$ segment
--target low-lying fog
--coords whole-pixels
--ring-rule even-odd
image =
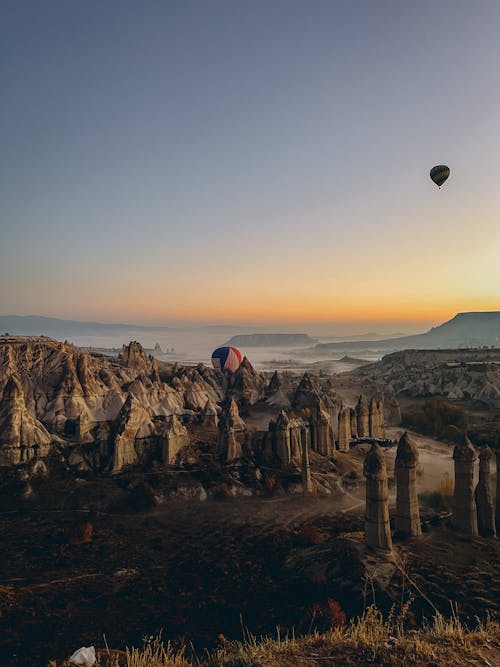
[[[155,356],[162,360],[187,364],[210,363],[212,351],[217,347],[226,344],[235,333],[235,329],[217,328],[213,330],[205,329],[182,329],[141,331],[133,330],[107,335],[78,335],[69,337],[69,341],[79,347],[102,349],[118,349],[131,340],[138,340],[150,353],[158,343],[163,353],[155,352]],[[314,353],[313,343],[309,346],[300,348],[289,346],[249,347],[239,346],[240,350],[258,370],[284,369],[301,371],[319,362],[322,368],[330,372],[342,372],[356,367],[357,363],[337,362],[338,359],[349,353],[348,347],[331,355],[331,360]],[[383,355],[375,350],[352,350],[350,356],[368,361],[375,361]],[[332,339],[317,337],[318,342],[327,342]]]

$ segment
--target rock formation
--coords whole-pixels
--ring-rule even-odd
[[[370,436],[369,414],[369,410],[367,402],[364,396],[360,395],[356,406],[357,420],[357,432],[358,438],[362,438]]]
[[[495,514],[496,532],[497,536],[500,536],[500,453],[497,449],[496,460],[496,510]]]
[[[373,444],[367,455],[364,464],[364,474],[366,478],[365,542],[371,548],[387,550],[392,550],[392,542],[390,529],[388,503],[388,488],[386,464],[383,449],[379,445]]]
[[[209,398],[200,414],[199,420],[201,425],[207,428],[216,428],[218,424],[218,415],[217,406],[215,402]]]
[[[262,375],[257,372],[245,356],[240,365],[236,371],[229,376],[227,395],[237,400],[239,405],[245,409],[254,404],[264,396],[266,382]]]
[[[380,399],[377,404],[378,412],[379,438],[386,438],[385,425],[385,416],[384,403],[382,399]]]
[[[4,387],[3,394],[0,404],[0,466],[16,465],[47,454],[51,444],[52,438],[45,428],[29,411],[26,405],[24,392],[18,377],[11,376]]]
[[[163,438],[162,459],[165,464],[170,465],[175,462],[177,454],[181,448],[187,445],[189,441],[188,431],[176,415],[172,415],[167,423],[163,432]]]
[[[350,446],[351,434],[351,423],[350,408],[343,405],[340,410],[339,415],[338,442],[338,450],[344,452],[349,451]]]
[[[139,459],[138,453],[136,447],[136,441],[154,436],[155,432],[154,426],[148,414],[133,395],[129,394],[118,416],[114,430],[114,435],[112,445],[113,449],[112,472],[119,472],[126,466],[136,464]]]
[[[290,465],[300,466],[302,462],[303,436],[302,436],[304,424],[303,420],[299,418],[289,416],[284,409],[282,410],[275,421],[270,421],[267,441],[271,444],[271,450],[267,455],[268,459],[274,455],[279,459],[282,467],[286,467]]]
[[[455,472],[454,505],[453,523],[458,529],[467,534],[473,536],[478,535],[477,516],[473,482],[474,476],[474,464],[477,458],[477,454],[472,444],[467,436],[463,436],[460,442],[455,446],[453,454]]]
[[[490,536],[495,535],[495,509],[491,467],[495,457],[491,449],[486,446],[481,449],[479,457],[479,480],[475,492],[475,497],[477,512],[478,531],[481,536]]]
[[[243,448],[245,441],[246,429],[245,422],[240,418],[238,407],[233,398],[226,405],[220,417],[218,427],[218,450],[221,457],[226,461],[230,461],[243,456]]]
[[[357,416],[356,411],[354,408],[350,408],[350,428],[351,438],[357,439],[358,436],[357,431]]]
[[[275,446],[274,448],[277,456],[280,460],[282,465],[286,466],[290,464],[291,460],[290,431],[290,421],[286,412],[282,410],[273,426]]]
[[[369,408],[369,433],[371,437],[376,438],[380,438],[379,431],[379,421],[378,406],[375,397],[372,397],[370,401]]]
[[[293,395],[292,406],[297,409],[314,407],[317,403],[320,397],[319,392],[311,376],[306,372],[302,377]]]
[[[333,434],[330,416],[321,400],[317,398],[315,405],[311,410],[310,420],[312,436],[311,448],[320,454],[326,456],[332,456],[334,449]]]
[[[395,527],[397,531],[408,536],[417,536],[421,535],[421,527],[418,502],[418,498],[416,486],[416,470],[418,462],[418,449],[415,443],[410,437],[406,431],[400,439],[398,445],[395,463],[395,472],[397,489],[396,502],[396,514]]]
[[[313,493],[314,489],[311,475],[309,455],[310,444],[309,439],[309,432],[305,424],[301,429],[302,451],[302,456],[301,469],[303,493],[309,495]]]

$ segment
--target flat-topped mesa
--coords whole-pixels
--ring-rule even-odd
[[[454,501],[454,505],[453,522],[456,528],[469,535],[474,536],[478,535],[477,516],[476,505],[474,495],[474,464],[477,458],[477,453],[467,436],[462,436],[461,441],[455,446],[453,454],[455,474]]]
[[[0,466],[18,465],[34,458],[45,456],[49,451],[52,439],[50,435],[45,428],[28,409],[26,405],[24,392],[18,377],[10,376],[5,386],[0,404]]]
[[[317,399],[316,403],[311,412],[310,420],[312,440],[311,446],[313,450],[325,456],[332,456],[334,449],[333,433],[330,415],[327,410],[321,399]]]
[[[418,449],[415,443],[410,437],[406,431],[400,438],[398,445],[395,463],[395,472],[397,488],[396,503],[396,516],[395,525],[396,531],[408,536],[421,536],[421,526],[416,485],[416,472],[418,461]]]
[[[493,483],[491,469],[495,456],[490,448],[486,446],[481,449],[479,456],[479,480],[475,492],[475,498],[477,509],[478,530],[479,534],[486,537],[495,535],[495,509],[493,487]]]
[[[388,489],[386,463],[383,450],[379,445],[373,444],[365,459],[363,472],[366,478],[365,542],[370,548],[392,551],[392,542],[390,528],[388,504]]]
[[[361,394],[356,405],[357,421],[357,434],[359,438],[369,437],[370,433],[369,416],[369,409],[368,404],[366,398]]]
[[[163,439],[162,456],[163,463],[167,465],[171,465],[175,463],[177,455],[181,448],[189,444],[189,437],[187,429],[176,415],[172,415],[169,419],[165,427],[162,435]]]
[[[230,461],[243,456],[243,448],[246,437],[246,426],[239,414],[238,406],[232,398],[227,404],[220,417],[218,425],[218,451],[224,461]]]
[[[342,405],[339,412],[338,441],[338,450],[344,452],[349,451],[351,438],[351,415],[349,406]]]

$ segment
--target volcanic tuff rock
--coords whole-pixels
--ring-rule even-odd
[[[250,406],[254,404],[264,396],[264,392],[266,385],[266,380],[255,370],[246,357],[244,357],[239,367],[234,373],[229,376],[228,389],[228,395],[236,399],[241,406]]]
[[[2,399],[0,403],[0,465],[16,465],[27,461],[38,456],[43,456],[48,452],[52,438],[45,428],[29,411],[26,406],[24,393],[20,381],[16,376],[11,375],[4,388]]]
[[[137,399],[130,392],[118,416],[113,441],[113,455],[112,472],[118,472],[125,466],[134,464],[138,462],[139,458],[138,452],[136,448],[136,441],[152,437],[155,433],[155,429],[150,417],[146,411],[139,403]]]
[[[475,499],[477,508],[478,526],[478,531],[480,535],[487,536],[495,535],[495,510],[493,484],[491,469],[492,464],[496,457],[488,446],[482,448],[479,457],[479,480],[475,492]]]
[[[366,478],[366,503],[365,526],[365,539],[368,546],[377,549],[392,550],[392,542],[389,519],[387,470],[383,449],[374,443],[366,456],[364,466],[364,474]]]
[[[218,427],[218,447],[219,453],[226,462],[243,456],[243,449],[246,438],[246,426],[244,421],[240,418],[238,407],[233,398],[227,403],[225,408],[220,417]]]
[[[466,435],[454,448],[453,456],[455,471],[454,508],[453,522],[458,529],[467,534],[474,536],[478,534],[477,517],[473,483],[474,475],[474,464],[477,458],[477,454],[472,444]]]
[[[421,535],[421,527],[419,511],[418,498],[416,486],[416,470],[418,462],[418,449],[415,443],[410,437],[406,431],[400,439],[397,450],[395,465],[395,472],[397,488],[396,503],[396,520],[395,524],[396,530],[410,536],[417,536]]]
[[[173,415],[164,429],[163,434],[164,440],[162,457],[165,464],[173,464],[179,451],[189,443],[188,431],[175,414]]]
[[[500,350],[475,350],[459,349],[457,350],[408,350],[387,355],[379,362],[361,368],[354,372],[365,381],[369,380],[383,387],[385,396],[404,394],[413,397],[423,397],[442,396],[452,399],[467,399],[478,400],[492,407],[500,407]]]

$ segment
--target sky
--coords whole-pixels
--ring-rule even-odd
[[[500,310],[500,3],[496,0],[309,0],[221,1],[1,0],[0,11],[0,313],[159,324],[185,322],[338,323],[341,328],[410,331],[445,321],[461,310]],[[449,164],[451,176],[440,191],[428,178],[434,164]]]

